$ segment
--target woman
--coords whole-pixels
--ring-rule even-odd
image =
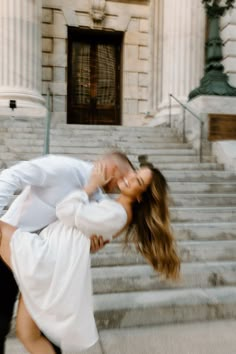
[[[116,200],[106,199],[98,203],[89,201],[89,197],[94,193],[97,188],[106,184],[104,169],[102,164],[97,164],[87,185],[81,190],[73,193],[63,200],[57,207],[57,216],[59,220],[46,228],[38,235],[22,231],[0,221],[1,240],[0,255],[12,270],[19,285],[22,296],[19,302],[17,318],[17,335],[31,354],[55,354],[53,347],[40,333],[38,326],[51,341],[57,344],[65,350],[82,350],[91,346],[97,341],[98,337],[93,312],[90,261],[90,244],[89,235],[94,234],[102,235],[105,240],[109,240],[119,235],[123,230],[127,229],[126,244],[130,239],[134,242],[138,250],[157,271],[169,278],[177,279],[179,275],[180,262],[176,253],[174,240],[170,228],[169,216],[167,204],[167,185],[165,179],[159,170],[150,167],[144,167],[136,172],[132,172],[125,178],[121,179],[118,183],[120,194]]]

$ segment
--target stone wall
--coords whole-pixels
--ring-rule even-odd
[[[124,40],[122,54],[122,67],[123,71],[122,84],[122,125],[142,125],[145,121],[145,116],[149,108],[149,91],[148,93],[150,66],[150,29],[151,25],[150,20],[150,5],[149,1],[128,1],[124,2],[114,1],[105,1],[105,8],[103,21],[95,22],[91,13],[92,8],[90,4],[101,5],[103,1],[73,0],[69,1],[65,0],[43,0],[42,33],[42,48],[43,53],[42,64],[42,90],[44,96],[49,86],[53,94],[53,115],[62,121],[66,122],[67,78],[67,25],[94,29],[124,31]]]

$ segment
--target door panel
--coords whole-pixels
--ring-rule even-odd
[[[120,57],[122,36],[119,31],[119,35],[100,31],[86,31],[87,36],[82,36],[86,32],[71,30],[68,35],[69,41],[68,52],[68,115],[67,122],[75,124],[120,124]]]

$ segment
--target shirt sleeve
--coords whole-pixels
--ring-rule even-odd
[[[28,185],[41,186],[45,183],[45,175],[42,167],[43,161],[39,162],[35,160],[30,160],[32,161],[27,161],[19,163],[7,169],[2,171],[0,175],[0,213],[4,208],[7,204],[8,205],[11,198],[17,190],[21,190]]]
[[[72,193],[59,204],[57,205],[56,212],[57,217],[65,224],[69,226],[74,226],[89,238],[92,235],[101,235],[105,239],[112,239],[112,236],[124,228],[127,221],[127,216],[125,211],[122,206],[114,201],[106,199],[99,202],[89,201],[87,194],[83,191],[77,191]]]

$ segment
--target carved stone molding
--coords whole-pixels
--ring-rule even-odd
[[[93,20],[93,21],[97,22],[101,22],[104,19],[105,15],[106,0],[91,0],[91,11],[90,13]]]

